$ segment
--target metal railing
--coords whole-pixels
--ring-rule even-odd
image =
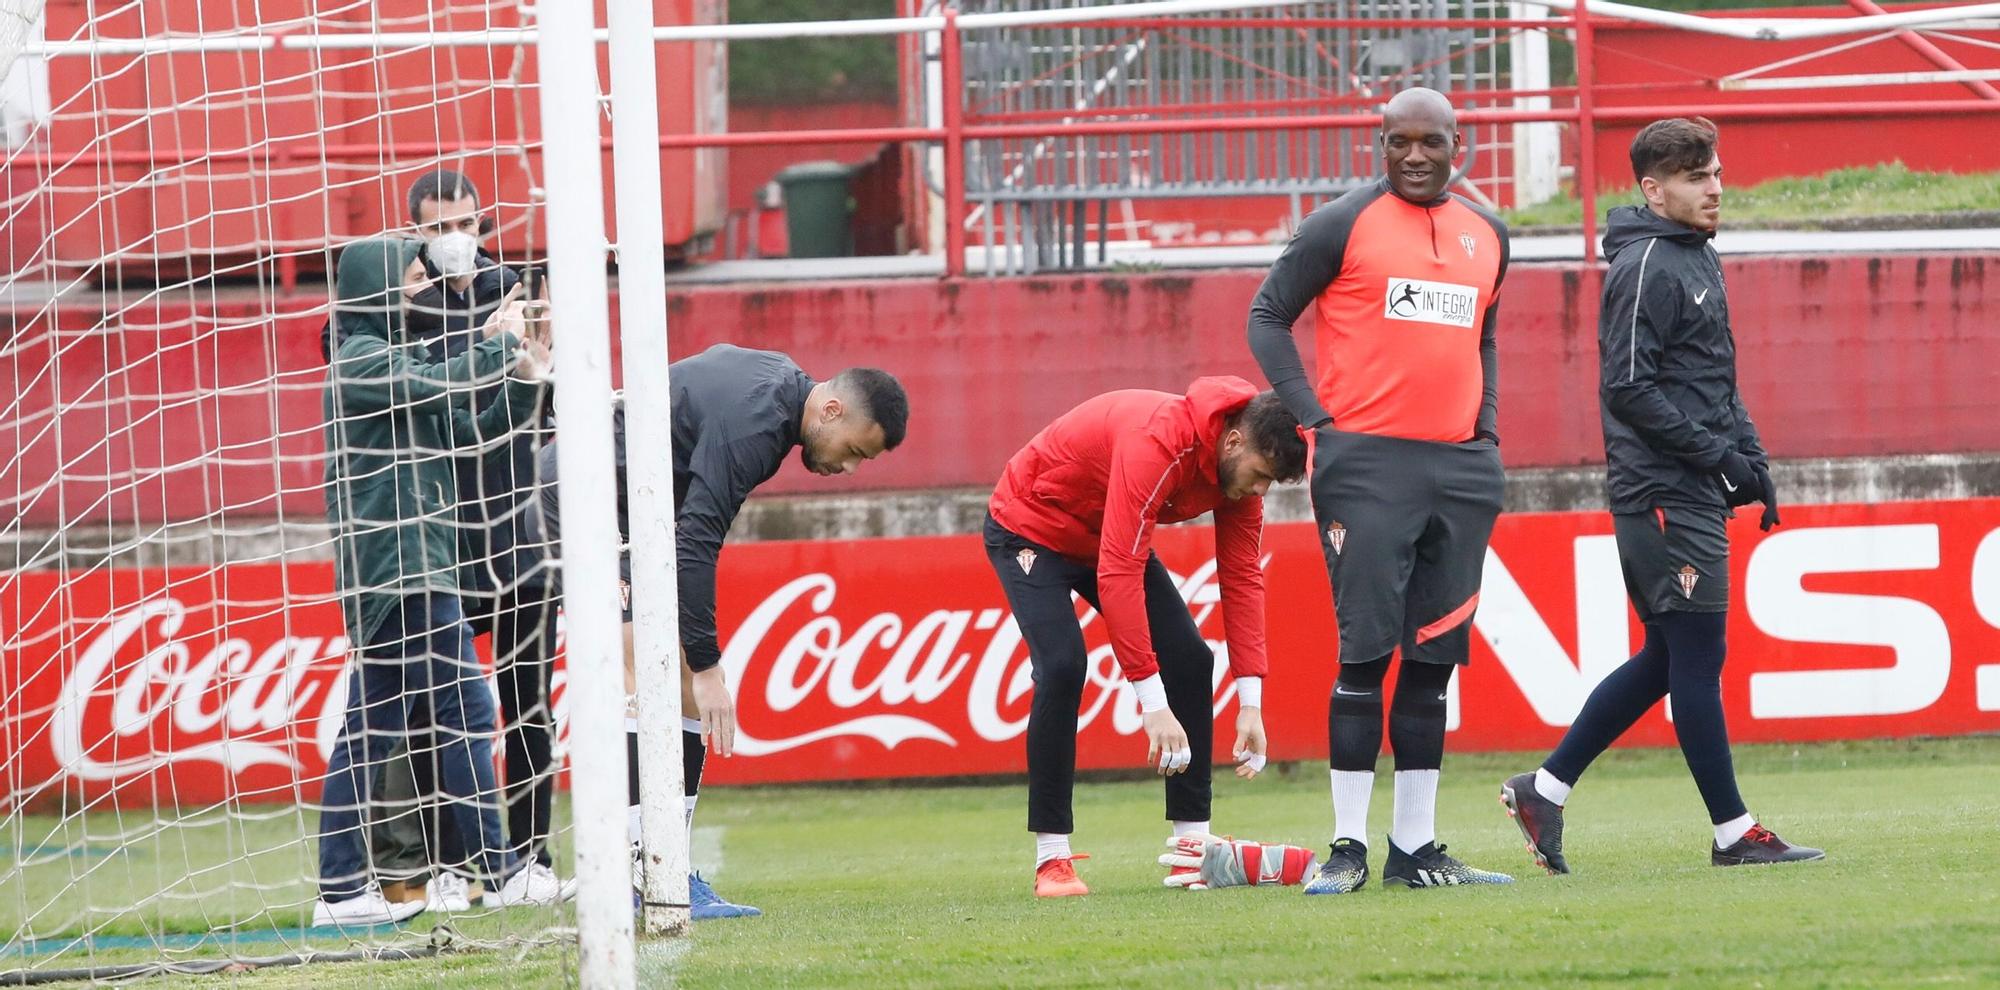
[[[2000,112],[2000,100],[1986,98],[1599,106],[1593,74],[1595,26],[1609,18],[1756,39],[1891,35],[1925,51],[1916,29],[1937,31],[1981,18],[2000,18],[2000,2],[1852,17],[1711,19],[1602,0],[1196,0],[1169,0],[1018,11],[1019,0],[962,0],[926,16],[816,23],[671,26],[654,30],[658,42],[721,41],[811,35],[918,35],[936,56],[930,118],[916,126],[773,132],[666,134],[662,149],[903,142],[933,149],[940,236],[945,275],[966,274],[970,233],[986,248],[985,273],[1088,265],[1088,231],[1095,226],[1101,265],[1111,200],[1285,196],[1297,215],[1308,199],[1336,195],[1371,177],[1375,109],[1393,89],[1428,84],[1452,95],[1472,150],[1460,170],[1474,181],[1493,171],[1516,123],[1551,123],[1575,128],[1575,185],[1582,207],[1584,255],[1594,261],[1598,162],[1593,135],[1597,127],[1699,113],[1720,121],[1882,118]],[[295,34],[131,39],[131,52],[432,45],[515,45],[535,40],[535,28],[469,32],[417,32],[334,37]],[[1572,85],[1521,85],[1505,52],[1508,41],[1527,33],[1569,37],[1576,59]],[[1962,78],[1977,96],[1992,73],[1965,69],[1932,53],[1937,79]],[[43,57],[98,51],[115,40],[31,45]],[[201,149],[153,148],[144,153],[153,162],[215,154]],[[255,154],[281,159],[333,149],[265,147]],[[1718,89],[1782,86],[1767,79],[1725,81]],[[1544,17],[1499,16],[1524,6],[1564,12]],[[91,165],[100,152],[63,155],[61,165]]]
[[[1294,7],[1247,11],[1225,17],[1142,18],[1076,26],[998,28],[977,33],[965,42],[961,92],[971,123],[1038,123],[1054,130],[1038,137],[975,139],[966,148],[968,219],[980,233],[989,272],[999,248],[1007,271],[1084,267],[1090,208],[1095,205],[1098,263],[1105,261],[1111,201],[1229,197],[1283,197],[1295,224],[1311,200],[1338,195],[1372,180],[1376,171],[1371,136],[1359,127],[1172,134],[1071,134],[1067,127],[1086,120],[1251,119],[1318,110],[1365,111],[1402,86],[1421,85],[1456,94],[1485,93],[1488,99],[1460,99],[1467,108],[1505,98],[1499,47],[1506,0],[1323,0]],[[1475,152],[1459,165],[1461,176],[1495,179],[1493,157],[1482,163]],[[1467,130],[1474,150],[1506,140],[1495,125]],[[971,0],[979,13],[1008,6],[1014,0]]]
[[[1597,8],[1621,19],[1750,38],[1831,37],[2000,16],[2000,4],[1862,17],[1716,20],[1592,0],[1528,0],[1568,14],[1538,18],[1495,16],[1503,5],[1475,0],[1283,0],[1269,3],[1136,3],[1109,19],[1102,9],[1033,11],[1038,24],[994,23],[1008,0],[966,0],[981,10],[907,19],[899,33],[933,31],[937,65],[937,111],[926,126],[829,131],[668,136],[663,146],[716,147],[868,141],[924,142],[939,148],[944,267],[948,278],[967,273],[969,232],[984,234],[985,274],[1085,266],[1089,227],[1096,226],[1100,265],[1110,199],[1336,195],[1373,175],[1371,143],[1385,89],[1432,84],[1453,96],[1471,147],[1469,174],[1477,175],[1479,153],[1505,147],[1510,125],[1545,121],[1576,128],[1575,184],[1581,207],[1585,259],[1596,260],[1597,127],[1699,113],[1719,121],[1869,118],[2000,112],[2000,101],[1943,99],[1598,106],[1593,67]],[[1523,32],[1566,33],[1574,49],[1575,83],[1563,86],[1515,87],[1501,50],[1506,40]],[[1233,65],[1271,83],[1225,87],[1189,67],[1203,49],[1212,66]],[[1061,44],[1036,44],[1049,31],[1065,34]]]

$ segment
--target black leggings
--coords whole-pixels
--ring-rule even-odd
[[[1397,678],[1395,694],[1389,713],[1389,735],[1396,770],[1440,769],[1446,720],[1446,691],[1457,666],[1404,660]],[[1382,684],[1390,666],[1390,655],[1363,663],[1342,663],[1330,701],[1328,723],[1331,769],[1345,771],[1373,771],[1383,738]]]
[[[989,517],[985,531],[986,549],[1029,650],[1035,685],[1027,732],[1030,831],[1067,834],[1073,832],[1072,803],[1079,712],[1089,660],[1071,596],[1072,591],[1098,607],[1096,571],[1006,530]],[[1166,818],[1175,821],[1205,821],[1210,819],[1214,653],[1197,628],[1173,580],[1157,557],[1149,559],[1144,575],[1147,618],[1170,710],[1186,732],[1195,759],[1186,772],[1165,778]],[[1024,549],[1034,552],[1030,566],[1022,567]]]
[[[1572,726],[1543,765],[1554,777],[1574,785],[1589,764],[1663,698],[1672,695],[1675,730],[1683,755],[1714,824],[1730,821],[1747,812],[1736,783],[1720,690],[1720,674],[1726,655],[1726,612],[1661,612],[1648,625],[1642,650],[1606,677],[1592,692]]]

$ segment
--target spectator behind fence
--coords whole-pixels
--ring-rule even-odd
[[[520,427],[538,406],[549,363],[545,323],[530,324],[525,303],[510,297],[482,325],[483,340],[458,358],[436,363],[408,334],[404,277],[420,256],[420,243],[394,236],[356,242],[342,251],[336,268],[335,309],[329,336],[333,356],[325,396],[328,518],[335,538],[336,575],[348,637],[355,645],[345,723],[331,753],[320,805],[320,898],[314,909],[314,925],[368,925],[401,920],[425,909],[421,901],[392,905],[384,897],[368,863],[363,819],[375,773],[406,733],[411,709],[427,704],[438,735],[437,758],[455,825],[467,843],[477,878],[498,888],[500,904],[554,904],[565,892],[547,865],[514,856],[502,838],[491,748],[494,715],[460,605],[454,452]],[[479,387],[497,383],[509,398],[475,413],[471,400]]]
[[[555,650],[557,603],[549,594],[538,524],[532,514],[536,450],[550,428],[547,390],[519,426],[497,435],[481,435],[476,450],[456,455],[460,603],[474,635],[490,635],[504,746],[504,789],[509,849],[547,865],[552,790],[552,727],[547,688]],[[495,226],[471,180],[456,172],[440,170],[422,175],[409,189],[409,218],[425,247],[404,274],[408,336],[426,348],[430,362],[442,362],[468,354],[482,338],[482,326],[522,278],[484,247]],[[410,744],[394,753],[377,783],[379,814],[373,828],[374,866],[389,901],[428,899],[431,909],[469,907],[484,891],[466,879],[466,845],[438,806],[436,743],[427,731],[428,712],[412,712]],[[512,401],[513,394],[497,381],[473,390],[470,405],[475,414]]]

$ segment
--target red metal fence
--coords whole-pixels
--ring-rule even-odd
[[[1565,32],[1573,39],[1576,81],[1571,85],[1453,96],[1498,99],[1547,96],[1553,105],[1545,110],[1485,108],[1460,111],[1461,126],[1549,121],[1577,129],[1574,188],[1581,201],[1585,259],[1596,260],[1596,197],[1603,188],[1625,184],[1607,177],[1605,161],[1639,124],[1662,118],[1700,113],[1721,122],[1789,123],[1807,120],[1834,120],[1874,126],[1943,119],[1976,122],[1989,137],[2000,124],[2000,104],[1974,88],[1957,96],[1937,95],[1934,88],[1914,96],[1884,96],[1874,88],[1856,98],[1834,99],[1787,90],[1751,99],[1706,87],[1666,93],[1623,77],[1607,83],[1598,78],[1598,31],[1637,32],[1637,25],[1592,14],[1588,0],[1577,0],[1573,15],[1543,19],[1301,18],[1201,17],[1109,21],[1098,26],[1163,32],[1222,27],[1293,27],[1310,31],[1393,27],[1436,28],[1488,27],[1505,30]],[[965,96],[964,38],[955,9],[945,8],[939,49],[943,90],[941,126],[724,134],[671,134],[662,137],[663,146],[681,148],[731,148],[852,141],[934,143],[943,147],[943,252],[948,277],[964,274],[968,204],[965,175],[968,144],[996,139],[1181,134],[1272,133],[1320,129],[1367,129],[1379,125],[1379,116],[1368,111],[1381,97],[1293,101],[1280,106],[1224,99],[1181,109],[1201,114],[1176,117],[1172,107],[1065,110],[1035,114],[984,112]],[[1697,47],[1710,45],[1710,37],[1669,29],[1645,29]],[[1985,31],[1974,50],[2000,65],[1986,39],[1997,32]],[[1914,3],[1896,9],[1924,9],[1935,5]],[[1984,147],[1968,135],[1967,147]]]
[[[317,267],[327,244],[399,224],[399,192],[416,171],[443,161],[469,170],[503,205],[503,220],[527,225],[516,237],[533,237],[532,196],[540,139],[531,105],[534,59],[501,48],[355,53],[344,62],[309,51],[70,57],[52,61],[52,92],[71,107],[53,123],[46,147],[9,156],[6,180],[15,271],[46,239],[51,256],[38,262],[61,272],[105,265],[100,284],[118,282],[120,268],[144,276],[219,263],[249,253],[285,291],[296,287],[299,266]],[[1495,45],[1525,31],[1572,39],[1575,81],[1543,88],[1475,87],[1454,93],[1468,128],[1546,120],[1569,128],[1588,255],[1595,250],[1596,195],[1624,182],[1616,153],[1635,125],[1661,117],[1693,113],[1760,124],[1757,139],[1730,145],[1810,172],[1852,141],[1908,140],[1913,165],[1974,161],[2000,147],[2000,100],[1987,82],[1754,93],[1716,88],[1766,51],[1772,59],[1822,52],[1801,71],[1848,71],[1865,51],[1898,53],[1901,67],[2000,66],[2000,33],[1990,29],[1901,36],[1873,45],[1744,42],[1606,19],[1579,0],[1572,15],[1546,18],[1381,18],[1218,15],[1102,21],[1093,28],[1125,37],[1211,37],[1240,28],[1289,29],[1310,37],[1402,29],[1481,39],[1449,50],[1448,58],[1490,57]],[[960,15],[947,6],[938,38],[941,111],[936,125],[724,133],[718,92],[721,43],[667,41],[660,76],[668,240],[677,246],[706,236],[720,226],[725,178],[721,149],[888,142],[942,150],[941,245],[948,276],[965,273],[969,149],[1010,140],[1208,138],[1338,131],[1366,137],[1380,93],[1325,93],[1298,99],[1260,100],[1249,86],[1216,84],[1195,103],[1029,110],[998,108],[969,95]],[[82,0],[51,0],[50,37],[68,37],[88,21],[96,37],[143,36],[150,25],[236,26],[234,4],[201,0],[197,18],[186,20],[188,6],[155,0],[97,18]],[[715,0],[654,0],[661,24],[702,24],[721,19]],[[1664,87],[1643,71],[1677,47],[1691,51],[1682,86]],[[357,26],[420,19],[430,4],[384,0]],[[278,0],[258,7],[259,20],[285,25],[311,21],[309,5]],[[511,28],[510,11],[481,11],[472,27]],[[1854,125],[1833,140],[1807,120]],[[223,95],[256,102],[255,112],[220,106]],[[1523,98],[1548,98],[1547,110],[1503,106]],[[1379,83],[1423,81],[1416,65]],[[1964,129],[1957,141],[1939,137],[1939,120]],[[207,106],[184,104],[187,93],[220,94]],[[905,57],[905,75],[922,76],[922,61]],[[926,170],[906,167],[909,184]]]

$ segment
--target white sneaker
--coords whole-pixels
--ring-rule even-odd
[[[338,901],[319,900],[314,904],[313,926],[368,926],[401,922],[426,910],[426,901],[391,903],[384,897],[379,888],[372,884],[358,896]]]
[[[430,880],[425,889],[426,897],[425,903],[428,910],[443,912],[465,912],[471,909],[468,882],[462,877],[448,871],[439,873]]]
[[[548,866],[531,861],[509,879],[497,894],[488,892],[482,899],[482,905],[488,907],[509,907],[527,905],[550,906],[572,898],[575,892],[575,881],[564,884]]]

